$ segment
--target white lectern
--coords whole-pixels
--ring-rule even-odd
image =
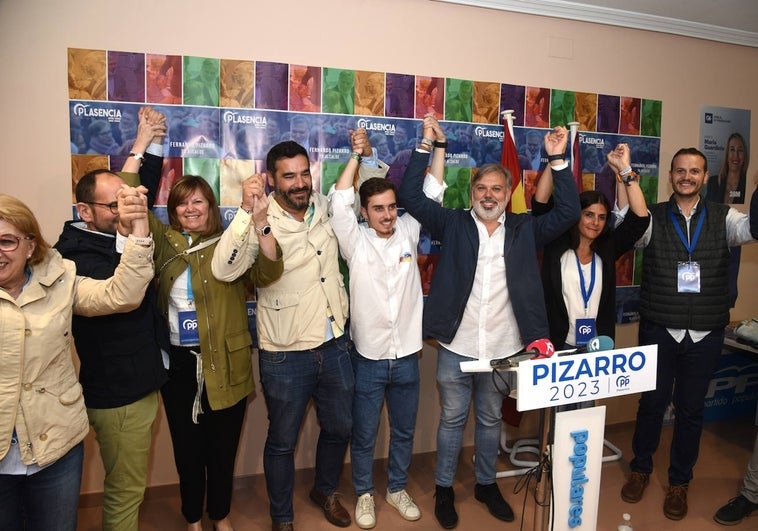
[[[604,437],[605,406],[555,413],[557,406],[626,395],[655,389],[657,362],[657,344],[596,352],[576,354],[571,351],[558,352],[551,358],[521,361],[516,368],[505,369],[516,374],[517,389],[514,393],[519,411],[543,409],[543,420],[538,441],[540,457],[548,457],[551,461],[552,478],[543,473],[536,486],[536,499],[543,502],[535,504],[534,530],[549,530],[552,506],[553,530],[558,531],[587,531],[596,529]],[[461,371],[476,372],[493,370],[486,361],[461,362]]]

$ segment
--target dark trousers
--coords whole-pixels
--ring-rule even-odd
[[[670,454],[670,464],[668,472],[670,485],[686,485],[692,478],[692,471],[698,457],[703,421],[704,401],[712,375],[717,366],[723,345],[724,329],[711,331],[706,337],[695,343],[687,333],[681,343],[677,343],[664,327],[642,319],[639,328],[639,345],[658,344],[658,357],[656,389],[641,394],[632,446],[634,457],[630,464],[632,471],[650,474],[653,469],[653,455],[658,448],[664,413],[673,396],[675,415],[674,431]]]
[[[220,520],[227,516],[230,510],[234,466],[247,402],[247,397],[229,408],[213,411],[209,405],[205,388],[202,393],[201,403],[203,413],[198,416],[198,425],[192,422],[192,405],[197,391],[196,372],[196,359],[189,348],[172,346],[168,381],[161,390],[172,440],[175,462],[179,476],[183,515],[190,524],[202,518],[204,500],[207,492],[207,512],[211,520]]]

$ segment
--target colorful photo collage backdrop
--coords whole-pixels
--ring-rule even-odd
[[[628,143],[648,201],[656,201],[659,166],[661,101],[501,83],[386,72],[375,72],[270,62],[70,48],[68,52],[69,102],[73,183],[90,168],[107,167],[118,170],[131,149],[136,132],[138,109],[149,104],[167,115],[168,135],[164,142],[164,170],[157,201],[159,215],[173,180],[184,174],[199,174],[212,184],[227,223],[241,198],[241,182],[251,174],[265,170],[265,155],[272,145],[291,138],[305,147],[310,155],[315,188],[326,193],[341,171],[350,154],[348,130],[364,127],[379,158],[390,166],[389,178],[399,185],[411,152],[421,139],[420,120],[429,112],[439,119],[449,141],[444,179],[449,186],[445,196],[445,206],[468,207],[471,171],[486,162],[500,162],[504,130],[500,116],[505,109],[514,110],[514,140],[519,153],[527,207],[547,161],[542,138],[548,128],[578,121],[583,189],[599,189],[615,201],[615,178],[604,158],[620,141]],[[630,255],[627,266],[619,264],[619,286],[637,285],[635,261]],[[427,234],[420,247],[421,255],[433,255],[436,247]]]

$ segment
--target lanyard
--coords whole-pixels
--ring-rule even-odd
[[[579,276],[582,295],[584,303],[585,315],[587,315],[588,305],[594,287],[596,275],[596,268],[595,253],[592,254],[591,269],[591,276],[589,288],[586,290],[582,267],[575,249],[574,251]]]
[[[701,214],[691,240],[689,243],[683,232],[681,227],[677,221],[671,208],[670,204],[667,204],[667,209],[675,229],[681,241],[688,253],[690,263],[692,260],[692,256],[701,232],[706,212],[705,204],[703,204]]]
[[[191,270],[189,261],[188,260],[187,271],[187,298],[191,307],[194,302],[194,296],[192,287],[191,274]],[[192,239],[189,233],[183,233],[187,239],[188,245],[192,245]]]

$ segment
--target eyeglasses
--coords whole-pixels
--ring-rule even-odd
[[[91,202],[84,202],[84,203],[92,205],[97,205],[109,208],[111,213],[114,214],[118,214],[118,202],[114,202],[106,204],[105,203]]]
[[[0,251],[7,252],[15,251],[18,247],[21,240],[32,240],[35,238],[33,236],[29,236],[21,237],[11,234],[4,234],[0,236]]]

